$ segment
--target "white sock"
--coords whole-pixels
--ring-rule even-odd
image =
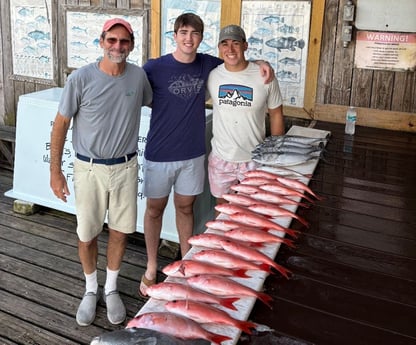
[[[98,287],[97,276],[97,272],[96,269],[93,273],[89,274],[84,273],[86,284],[86,293],[90,292],[97,293]]]
[[[118,275],[120,270],[110,270],[107,266],[107,273],[105,285],[105,287],[104,288],[106,296],[109,292],[116,291],[117,289],[117,281]]]

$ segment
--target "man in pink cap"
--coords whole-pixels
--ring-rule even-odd
[[[107,317],[112,324],[120,324],[125,320],[126,310],[117,290],[117,280],[127,241],[127,235],[136,231],[137,215],[138,164],[137,159],[137,142],[142,106],[151,104],[152,98],[152,90],[145,73],[143,69],[126,61],[127,57],[134,47],[134,35],[131,25],[122,18],[116,18],[105,21],[99,42],[104,54],[100,61],[91,63],[71,73],[64,88],[53,127],[51,137],[50,183],[52,190],[57,197],[65,202],[69,193],[67,183],[61,169],[63,148],[69,126],[73,122],[72,142],[76,156],[74,163],[74,178],[75,202],[77,217],[78,251],[86,282],[85,292],[76,315],[76,321],[81,326],[88,326],[95,320],[96,306],[100,296],[97,277],[98,238],[106,218],[108,225],[107,264],[106,278],[103,297],[107,307]]]

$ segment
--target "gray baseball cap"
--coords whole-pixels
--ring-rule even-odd
[[[229,39],[242,42],[246,41],[246,36],[244,31],[240,26],[236,25],[229,25],[221,29],[219,37],[219,42]]]

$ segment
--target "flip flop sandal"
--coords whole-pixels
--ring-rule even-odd
[[[142,290],[146,291],[145,290],[152,285],[156,284],[156,278],[152,280],[147,279],[144,274],[143,274],[141,278],[140,287],[139,285],[138,294],[143,298],[149,298],[149,296],[148,295],[143,293]]]

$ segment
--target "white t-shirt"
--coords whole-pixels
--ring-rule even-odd
[[[265,120],[267,109],[274,109],[282,105],[282,98],[276,77],[271,83],[266,84],[257,64],[250,62],[245,70],[237,72],[227,71],[223,63],[210,72],[207,87],[213,102],[213,137],[211,142],[213,152],[222,159],[231,162],[247,162],[251,160],[251,151],[265,139]]]

